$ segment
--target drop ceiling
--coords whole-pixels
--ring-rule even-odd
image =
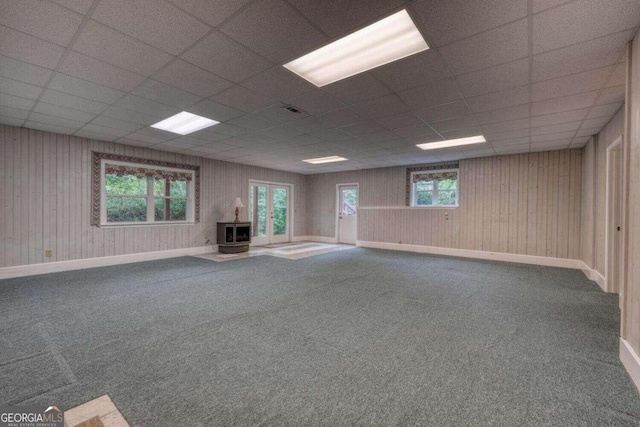
[[[307,174],[580,147],[602,129],[624,102],[625,43],[633,37],[640,23],[640,3],[636,0],[431,0],[413,1],[391,0],[56,0],[0,0],[0,123],[106,141]],[[319,89],[281,66],[287,62],[405,7],[432,49]],[[184,136],[149,127],[183,110],[219,121],[218,125]],[[482,134],[488,139],[486,144],[423,152],[415,144]],[[332,164],[310,165],[301,160],[337,155],[350,160]],[[291,112],[282,107],[293,106],[302,113]]]

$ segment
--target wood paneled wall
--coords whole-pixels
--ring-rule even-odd
[[[583,178],[582,223],[582,260],[591,268],[596,270],[604,277],[605,272],[606,224],[606,185],[607,147],[624,133],[624,107],[622,107],[596,137],[591,139],[584,149]]]
[[[294,184],[294,235],[306,235],[306,176],[297,174],[99,141],[9,126],[0,126],[0,267],[22,265],[204,246],[206,235],[215,240],[215,222],[233,218],[233,212],[228,206],[238,195],[247,204],[249,179],[255,179]],[[181,163],[201,165],[201,222],[194,225],[169,225],[139,227],[103,228],[90,226],[91,181],[90,170],[91,151],[114,153]],[[45,249],[53,249],[53,257],[45,258]],[[245,208],[242,213],[245,220],[248,212]]]
[[[633,41],[630,62],[631,68],[629,105],[628,142],[629,170],[628,225],[626,235],[628,247],[627,260],[627,280],[624,295],[622,318],[624,325],[625,338],[636,352],[636,354],[640,354],[640,35],[636,35]]]
[[[405,167],[375,169],[360,171],[309,176],[307,232],[311,235],[335,237],[335,212],[336,184],[355,182],[360,183],[360,208],[358,220],[358,240],[443,247],[575,259],[580,259],[580,234],[583,149],[567,150],[480,158],[460,161],[460,206],[456,209],[405,209]]]

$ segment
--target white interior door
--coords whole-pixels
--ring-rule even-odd
[[[607,186],[606,239],[606,258],[605,275],[607,291],[613,293],[620,293],[621,265],[621,253],[622,193],[622,155],[621,144],[615,144],[615,147],[610,148],[607,152]]]
[[[281,243],[290,241],[290,186],[278,184],[260,183],[250,182],[249,209],[249,216],[252,223],[252,244],[260,246],[275,243]]]
[[[338,185],[338,243],[356,244],[357,236],[357,222],[358,200],[358,185]]]

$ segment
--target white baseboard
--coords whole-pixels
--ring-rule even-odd
[[[575,269],[583,269],[584,264],[581,260],[567,259],[526,255],[484,251],[415,245],[365,241],[358,240],[356,245],[362,247],[394,250],[460,257],[478,259],[493,260],[547,266],[568,268]]]
[[[207,246],[161,251],[140,253],[112,256],[46,263],[35,264],[16,266],[0,268],[0,279],[5,279],[58,272],[76,270],[97,267],[132,263],[146,261],[193,255],[200,255],[217,251],[217,245],[212,246]]]
[[[605,279],[597,270],[590,268],[587,264],[583,262],[583,267],[581,268],[585,275],[591,280],[597,283],[604,292],[607,292],[606,287],[606,283]]]
[[[626,369],[639,392],[640,392],[640,358],[627,341],[621,338],[620,339],[620,359]]]
[[[296,236],[295,238],[294,236],[294,241],[308,241],[322,243],[338,243],[338,239],[336,237],[314,236]]]

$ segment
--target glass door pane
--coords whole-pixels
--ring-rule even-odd
[[[252,238],[267,237],[267,214],[268,210],[267,201],[267,186],[259,184],[252,184],[250,190],[250,200],[249,205],[250,207],[249,216],[252,223]]]
[[[278,187],[272,186],[272,207],[273,229],[273,236],[287,236],[288,218],[288,188],[284,187]]]

